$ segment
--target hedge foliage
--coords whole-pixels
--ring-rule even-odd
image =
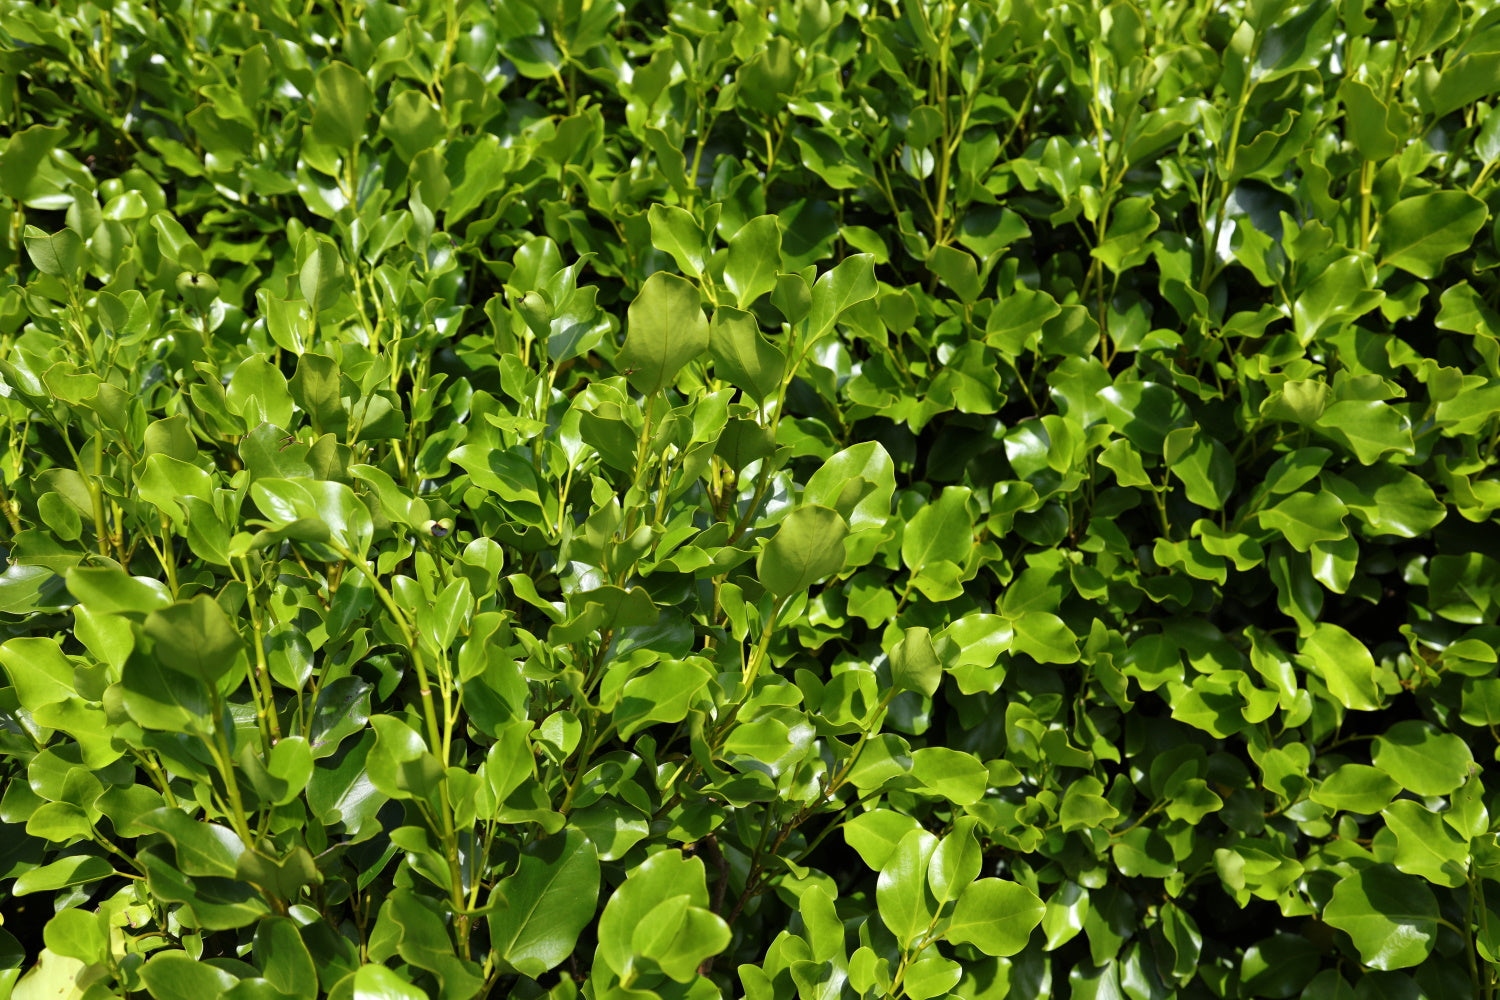
[[[1463,0],[1064,0],[525,0],[0,1],[0,472],[3,536],[0,726],[0,980],[17,1000],[552,997],[556,1000],[1314,997],[1494,997],[1500,948],[1500,674],[1500,306],[1494,168],[1500,160],[1500,9]]]

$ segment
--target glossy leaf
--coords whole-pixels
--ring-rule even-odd
[[[534,977],[562,962],[572,951],[582,929],[593,919],[599,888],[599,866],[594,845],[578,831],[570,828],[561,836],[554,836],[533,846],[529,853],[523,854],[515,872],[497,885],[491,906],[497,911],[491,919],[492,934],[504,960],[523,974]]]
[[[372,97],[365,79],[353,68],[346,63],[334,62],[324,67],[317,75],[312,133],[319,141],[342,150],[352,149],[364,139],[366,120],[372,109]]]
[[[1346,708],[1360,710],[1373,710],[1379,707],[1381,696],[1375,661],[1369,650],[1356,638],[1342,627],[1321,621],[1302,645],[1302,655],[1313,669],[1321,676],[1336,700]]]
[[[784,519],[776,533],[761,551],[756,560],[757,575],[767,590],[781,598],[789,597],[842,570],[845,560],[843,542],[848,530],[847,523],[837,511],[822,506],[810,505],[797,508]]]
[[[709,349],[714,362],[715,375],[746,391],[754,400],[763,401],[772,396],[783,381],[786,359],[781,349],[762,336],[754,317],[749,314],[721,306],[714,313],[710,332]]]
[[[1363,869],[1337,883],[1324,913],[1324,921],[1350,936],[1363,962],[1377,969],[1390,970],[1410,967],[1421,963],[1430,953],[1437,937],[1438,906],[1433,892],[1419,879],[1379,865]]]
[[[759,297],[775,289],[781,258],[781,231],[775,216],[765,215],[748,221],[728,239],[728,253],[724,269],[724,281],[741,309],[747,309]]]
[[[1400,790],[1401,786],[1379,768],[1360,764],[1343,764],[1323,779],[1311,793],[1313,800],[1334,809],[1342,809],[1360,813],[1373,814],[1383,809]]]
[[[1434,278],[1446,259],[1468,247],[1485,220],[1487,212],[1482,202],[1466,192],[1448,191],[1420,195],[1397,202],[1382,217],[1380,249],[1382,262],[1401,268],[1421,278]]]
[[[243,643],[232,621],[217,602],[206,596],[200,596],[189,602],[181,602],[164,609],[151,612],[146,619],[145,632],[153,640],[155,654],[165,666],[211,685],[216,684],[234,668]]]
[[[921,829],[909,833],[899,841],[880,869],[876,897],[882,922],[903,946],[908,946],[922,934],[936,914],[937,904],[927,886],[926,873],[938,843],[938,839]]]
[[[820,276],[812,286],[810,311],[808,317],[808,342],[816,341],[833,329],[834,325],[845,311],[861,302],[873,298],[877,290],[872,256],[868,254],[856,254],[847,258],[833,269]]]
[[[987,955],[1005,957],[1022,951],[1035,928],[1041,924],[1045,908],[1040,898],[1022,885],[996,878],[986,878],[970,884],[959,899],[946,935],[948,941],[970,943]]]
[[[632,387],[645,394],[658,392],[673,382],[682,368],[709,348],[709,324],[701,309],[697,290],[682,278],[659,272],[647,280],[629,308],[626,340],[617,357],[617,364],[626,373]]]
[[[1430,724],[1416,721],[1398,722],[1374,741],[1372,748],[1372,763],[1408,790],[1422,796],[1445,795],[1462,785],[1474,765],[1472,753],[1461,737],[1451,733],[1440,732]]]

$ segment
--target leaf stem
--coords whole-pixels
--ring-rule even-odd
[[[263,635],[264,618],[255,596],[256,585],[251,573],[248,556],[241,556],[241,562],[246,581],[247,597],[252,626],[256,662],[257,698],[257,716],[267,748],[281,742],[280,724],[276,709],[273,689],[264,648]]]
[[[438,722],[427,668],[417,640],[405,615],[367,561],[335,540],[331,546],[347,561],[353,565],[370,581],[378,597],[394,619],[401,633],[413,665],[418,675],[419,691],[431,746],[434,753],[438,753],[444,745],[441,729]],[[445,758],[442,765],[447,766],[448,762]]]

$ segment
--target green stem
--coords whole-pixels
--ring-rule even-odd
[[[685,207],[691,212],[698,193],[698,185],[697,180],[701,166],[701,159],[708,138],[716,122],[717,115],[707,118],[707,127],[703,126],[704,113],[700,103],[699,118],[700,130],[696,140],[694,153],[688,178],[688,199]],[[704,287],[709,288],[710,282],[704,281]],[[712,301],[714,295],[710,288],[709,294]]]
[[[170,522],[166,514],[162,513],[160,517],[162,549],[160,553],[160,558],[168,580],[169,590],[175,600],[178,594],[179,586],[177,574],[177,568],[172,545],[173,539]]]
[[[1371,199],[1374,165],[1372,161],[1365,160],[1361,166],[1359,179],[1360,215],[1360,249],[1368,252],[1371,236]]]
[[[1479,895],[1479,882],[1475,877],[1471,867],[1467,874],[1468,888],[1468,913],[1466,923],[1467,932],[1464,936],[1467,945],[1466,952],[1475,998],[1481,997],[1489,991],[1482,988],[1477,953],[1477,943],[1474,931],[1476,920],[1487,920]]]
[[[653,393],[646,397],[646,405],[641,434],[638,441],[633,489],[639,494],[643,489],[643,484],[648,480],[650,444],[653,429],[657,394]],[[640,509],[639,502],[632,504],[626,514],[625,531],[627,537],[634,532]]]
[[[444,743],[436,712],[427,668],[417,640],[405,615],[367,561],[335,541],[331,543],[340,556],[353,565],[370,581],[378,597],[395,621],[402,634],[415,670],[418,676],[419,688],[430,744],[435,754],[443,747]],[[442,765],[447,766],[448,762],[445,758]]]
[[[110,554],[110,535],[104,509],[102,493],[99,484],[103,469],[102,439],[96,437],[94,476],[83,476],[90,495],[96,536],[96,542],[100,555],[109,558]],[[81,459],[73,446],[65,425],[58,424],[64,444],[73,460],[75,467],[82,473]]]
[[[254,850],[258,841],[251,830],[236,776],[232,764],[231,750],[222,724],[224,706],[216,690],[211,692],[211,706],[214,713],[213,728],[213,740],[205,742],[223,781],[231,810],[230,818],[236,832],[248,850]]]
[[[259,703],[257,709],[258,721],[268,748],[280,742],[281,736],[280,725],[275,706],[274,694],[263,642],[263,631],[264,619],[255,598],[255,585],[247,557],[242,555],[241,562],[246,581],[247,596],[254,638],[254,650],[256,661],[256,677],[259,687],[257,691]]]
[[[1219,197],[1212,238],[1209,244],[1204,249],[1204,265],[1198,289],[1206,296],[1208,288],[1221,269],[1217,260],[1217,249],[1227,211],[1227,201],[1232,189],[1230,185],[1238,146],[1238,140],[1249,98],[1255,86],[1251,81],[1248,68],[1258,57],[1261,36],[1257,36],[1247,60],[1246,74],[1242,85],[1240,98],[1237,103],[1226,149],[1224,177],[1220,183]]]
[[[777,619],[791,599],[788,595],[777,602],[763,629],[755,649],[743,675],[743,685],[747,696],[760,670],[767,653],[770,640],[774,632]]]
[[[0,475],[0,506],[9,525],[13,536],[23,530],[15,505],[5,487],[3,475]]]
[[[871,734],[879,729],[885,713],[894,697],[900,692],[893,685],[887,691],[878,705],[871,725],[862,731],[848,759],[828,785],[823,794],[825,800],[833,796],[843,785],[856,764]]]

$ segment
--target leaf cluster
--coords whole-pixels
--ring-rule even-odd
[[[0,988],[21,1000],[550,997],[555,1000],[1189,998],[1494,997],[1500,956],[1500,531],[1500,224],[1500,12],[1468,0],[931,2],[629,0],[0,3],[0,907]]]

